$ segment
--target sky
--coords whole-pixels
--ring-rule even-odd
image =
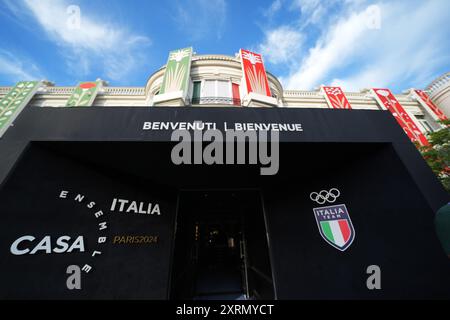
[[[391,0],[381,1],[359,0],[248,0],[244,1],[210,0],[172,0],[166,1],[124,0],[0,0],[0,86],[9,86],[20,80],[43,79],[50,80],[58,86],[74,86],[80,81],[90,81],[99,78],[108,81],[110,86],[144,86],[150,75],[166,63],[169,50],[192,46],[197,54],[220,54],[233,55],[243,48],[262,53],[267,71],[278,77],[285,89],[313,90],[322,84],[342,86],[347,92],[372,87],[387,87],[397,93],[412,87],[424,88],[435,78],[450,70],[450,0]]]

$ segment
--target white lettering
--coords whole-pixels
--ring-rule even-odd
[[[103,212],[101,210],[97,212],[94,214],[95,217],[98,218],[103,215]]]
[[[105,243],[107,238],[108,237],[99,237],[98,239],[98,243]]]
[[[99,251],[95,251],[92,253],[92,257],[93,257],[97,254],[99,254],[100,256],[101,252]]]
[[[120,206],[119,211],[122,212],[125,204],[128,203],[128,200],[122,199],[118,199],[118,202],[120,202]]]
[[[126,212],[134,211],[132,212],[136,213],[138,212],[137,205],[135,201],[134,200],[128,208]]]
[[[161,212],[159,204],[155,204],[130,200],[122,199],[118,199],[114,198],[112,201],[111,210],[112,211],[128,213],[134,213],[154,215],[161,215]],[[95,214],[97,218],[98,217],[103,214],[100,210],[99,212]],[[120,206],[116,206],[116,202],[120,202]]]
[[[157,204],[155,204],[152,211],[151,210],[151,214],[154,214],[161,215],[159,205]]]
[[[117,200],[118,199],[114,198],[112,203],[111,206],[110,211],[114,211],[115,209],[116,204]]]
[[[71,252],[76,249],[77,249],[81,252],[84,252],[84,240],[82,236],[78,236],[77,238],[67,252]]]
[[[38,244],[30,253],[30,254],[34,254],[38,251],[42,250],[46,252],[47,254],[51,253],[51,240],[50,236],[45,236]]]
[[[18,247],[21,242],[26,241],[30,241],[30,242],[35,240],[35,237],[28,235],[27,235],[19,238],[12,243],[10,250],[12,254],[17,255],[21,255],[26,254],[30,251],[28,248],[20,250]]]
[[[87,274],[92,268],[90,265],[86,264],[85,264],[82,268],[82,270],[86,272]]]
[[[46,254],[57,253],[69,253],[75,250],[81,252],[85,252],[84,241],[83,236],[78,236],[70,246],[71,237],[66,235],[58,237],[53,245],[51,240],[51,236],[48,235],[43,237],[36,246],[32,243],[36,238],[30,235],[26,235],[19,238],[13,242],[10,248],[10,252],[14,255],[35,254],[41,252],[45,252]],[[19,246],[26,246],[23,248],[19,248]]]
[[[57,245],[58,246],[53,249],[53,252],[57,253],[61,253],[65,252],[68,248],[69,246],[67,242],[71,239],[70,238],[69,236],[62,236],[58,238],[56,242]]]

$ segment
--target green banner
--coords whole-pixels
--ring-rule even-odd
[[[0,138],[11,124],[14,120],[20,113],[24,107],[28,104],[40,86],[41,82],[39,81],[21,81],[16,84],[6,95],[3,99],[0,100]]]
[[[172,51],[170,52],[166,68],[162,85],[160,90],[160,94],[168,93],[171,92],[182,91],[186,94],[188,89],[190,72],[192,53],[192,48],[191,47]]]
[[[96,81],[94,82],[80,82],[66,103],[66,107],[85,107],[92,106],[93,103],[101,85],[101,81]]]

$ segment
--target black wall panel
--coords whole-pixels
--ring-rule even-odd
[[[243,189],[261,190],[270,241],[269,248],[277,297],[281,299],[352,298],[450,298],[450,265],[436,237],[433,222],[435,211],[450,199],[412,144],[387,112],[354,110],[183,108],[26,108],[0,141],[0,284],[0,298],[124,298],[166,299],[169,293],[178,190],[201,189]],[[174,143],[170,141],[170,131],[142,131],[143,121],[191,121],[195,120],[216,122],[220,130],[224,122],[301,123],[304,131],[280,134],[280,170],[276,176],[260,176],[259,165],[174,165],[169,158]],[[341,195],[335,204],[346,204],[355,229],[355,240],[347,250],[342,252],[328,245],[320,235],[313,212],[318,205],[309,199],[310,192],[338,187]],[[36,243],[46,235],[52,235],[53,244],[58,236],[84,236],[86,252],[12,255],[10,251],[11,243],[22,235],[34,235]],[[113,198],[119,198],[160,204],[161,216],[109,211]],[[87,263],[93,267],[91,272],[82,274],[82,290],[67,290],[65,269],[72,264],[82,266]],[[158,244],[113,244],[113,238],[120,235],[158,235]],[[381,290],[368,290],[366,286],[366,268],[370,265],[379,265],[382,273]],[[108,224],[107,230],[98,230],[98,224],[103,217]],[[101,245],[97,244],[98,236],[108,236],[108,243]],[[68,200],[57,197],[63,189],[69,191]],[[101,219],[94,216],[97,208],[106,212]],[[72,198],[79,193],[86,197],[79,203]],[[85,206],[91,201],[97,202],[92,210]],[[103,252],[92,257],[93,250]]]

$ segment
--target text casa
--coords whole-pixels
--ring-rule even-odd
[[[10,252],[14,255],[20,255],[42,253],[50,254],[53,253],[70,253],[74,251],[83,252],[85,251],[84,240],[83,236],[77,236],[74,240],[69,236],[64,235],[57,238],[56,241],[52,241],[52,237],[48,235],[43,237],[41,240],[37,241],[35,237],[30,235],[24,235],[13,242],[10,248]]]

